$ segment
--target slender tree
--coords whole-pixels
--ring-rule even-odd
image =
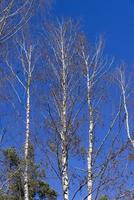
[[[27,42],[24,36],[24,34],[22,34],[22,40],[17,41],[19,55],[23,72],[23,78],[18,76],[17,72],[16,72],[11,64],[10,64],[7,59],[7,65],[11,71],[11,72],[13,76],[23,88],[25,93],[26,93],[25,108],[25,117],[26,121],[25,132],[25,136],[24,155],[25,159],[24,178],[24,192],[25,200],[29,200],[29,190],[28,186],[29,180],[28,176],[30,168],[29,163],[29,154],[28,149],[29,151],[30,133],[30,121],[31,103],[31,87],[32,77],[36,63],[37,60],[33,58],[33,53],[35,50],[35,46],[32,45]],[[21,97],[19,93],[16,89],[12,83],[12,87],[20,102],[22,102]]]
[[[107,63],[106,62],[103,57],[103,41],[101,37],[98,43],[97,43],[93,53],[92,54],[92,49],[87,49],[87,45],[88,46],[84,38],[85,37],[81,37],[80,42],[80,50],[79,54],[83,61],[84,68],[84,72],[86,79],[87,96],[88,114],[88,151],[87,156],[88,176],[87,180],[88,190],[88,195],[87,199],[90,200],[92,200],[93,184],[93,169],[92,171],[93,163],[93,149],[94,141],[95,135],[94,137],[95,123],[96,123],[95,118],[95,113],[94,96],[95,96],[94,92],[96,83],[100,77],[101,78],[103,76],[107,69],[105,68]]]
[[[73,143],[77,140],[75,134],[79,126],[79,122],[77,121],[77,117],[79,113],[80,109],[76,109],[76,105],[80,99],[78,87],[79,83],[79,75],[77,65],[78,65],[77,60],[77,26],[70,20],[66,21],[60,22],[58,20],[56,24],[49,24],[48,28],[48,32],[46,33],[47,47],[46,55],[47,59],[48,71],[50,79],[48,80],[51,86],[49,96],[50,94],[47,104],[48,112],[47,123],[49,127],[54,132],[55,136],[55,141],[49,145],[53,150],[52,146],[56,148],[55,150],[56,154],[59,172],[59,177],[61,177],[62,186],[63,194],[63,200],[69,200],[69,185],[70,181],[69,172],[69,154],[72,148]]]

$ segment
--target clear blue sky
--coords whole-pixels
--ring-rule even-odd
[[[91,40],[94,40],[100,33],[104,35],[106,43],[106,49],[108,54],[111,55],[116,56],[116,59],[124,60],[130,64],[134,63],[134,0],[78,0],[55,0],[54,9],[55,14],[61,16],[70,17],[70,16],[76,19],[81,19],[83,26]]]

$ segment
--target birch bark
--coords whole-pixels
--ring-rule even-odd
[[[25,162],[24,177],[24,196],[25,200],[29,200],[29,195],[28,180],[29,180],[28,175],[29,164],[28,161],[29,163],[28,158],[29,146],[30,130],[30,82],[31,78],[32,77],[28,76],[28,81],[27,92],[27,96],[26,111],[26,127],[25,142],[25,153],[24,151],[25,157]]]
[[[66,119],[67,113],[66,109],[67,97],[66,79],[66,67],[64,55],[64,49],[63,40],[62,43],[61,47],[62,59],[62,80],[63,78],[62,83],[63,95],[62,108],[61,121],[62,125],[61,138],[61,149],[62,153],[61,157],[62,173],[62,182],[63,192],[63,196],[64,200],[68,200],[69,198],[69,186],[68,169],[68,160],[67,143],[66,133],[67,131],[67,123]]]
[[[120,69],[119,74],[120,72],[120,80],[119,80],[121,88],[123,99],[123,105],[125,113],[125,118],[126,130],[128,138],[134,148],[134,141],[131,136],[130,130],[129,119],[129,114],[127,104],[127,96],[126,91],[127,85],[125,85],[125,78],[123,73]]]
[[[88,109],[88,121],[89,125],[88,138],[88,153],[87,157],[88,173],[88,184],[87,182],[88,190],[88,200],[92,200],[92,194],[93,182],[92,177],[93,179],[92,172],[92,162],[93,146],[93,132],[94,126],[93,111],[91,99],[91,90],[92,86],[90,82],[90,79],[88,70],[88,66],[86,67],[87,69],[87,93]]]

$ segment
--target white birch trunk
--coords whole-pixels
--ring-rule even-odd
[[[32,63],[32,52],[34,48],[30,45],[29,49],[26,48],[25,39],[24,41],[24,36],[23,34],[23,39],[22,43],[19,43],[17,42],[21,49],[20,54],[22,65],[22,67],[24,71],[24,79],[27,80],[26,83],[23,83],[23,82],[19,77],[14,71],[11,65],[10,65],[7,60],[7,65],[8,65],[12,73],[15,77],[16,79],[21,85],[24,89],[26,93],[26,106],[25,104],[26,110],[26,119],[25,136],[24,153],[24,158],[25,162],[24,167],[24,200],[29,200],[29,186],[28,188],[29,177],[28,172],[29,174],[29,149],[30,131],[30,89],[32,74],[34,70],[35,64],[36,63]],[[20,98],[18,94],[15,89],[16,94],[20,101]],[[23,54],[24,52],[24,56]]]
[[[62,112],[61,117],[62,117],[61,121],[62,125],[61,138],[61,147],[62,153],[61,157],[62,173],[62,180],[63,196],[64,200],[69,200],[69,186],[68,169],[68,157],[66,135],[67,128],[66,115],[67,115],[66,110],[67,91],[66,84],[66,66],[64,56],[63,42],[62,44],[62,68],[63,66],[62,76],[63,80],[62,81],[63,95],[62,108]]]
[[[93,110],[91,100],[91,90],[92,86],[90,82],[89,72],[88,71],[88,66],[87,68],[87,92],[88,108],[88,114],[89,112],[88,119],[89,126],[88,133],[88,153],[87,157],[88,173],[87,183],[88,191],[88,198],[86,199],[91,200],[92,200],[92,192],[93,184],[92,167],[92,162],[93,146],[93,133],[94,125]]]
[[[120,70],[120,74],[121,78],[120,82],[122,93],[123,99],[123,103],[125,114],[125,118],[126,130],[128,138],[130,141],[133,147],[134,147],[134,141],[131,136],[129,122],[129,114],[127,106],[127,101],[126,92],[125,83],[122,72]]]
[[[30,79],[31,79],[29,75],[28,80],[27,91],[26,95],[27,93],[27,98],[26,113],[26,126],[25,141],[25,147],[24,151],[25,157],[25,162],[24,177],[24,198],[25,200],[29,200],[29,193],[28,180],[29,182],[28,175],[28,170],[29,166],[28,168],[29,162],[28,164],[29,160],[28,162],[29,146],[30,130]]]

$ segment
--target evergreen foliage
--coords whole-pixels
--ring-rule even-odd
[[[108,197],[105,195],[101,197],[100,200],[108,200]]]
[[[5,166],[5,170],[6,176],[8,183],[8,187],[5,191],[1,191],[0,200],[23,200],[24,198],[24,186],[23,175],[24,161],[18,154],[15,148],[9,148],[3,151],[3,153]],[[45,175],[44,171],[40,168],[40,166],[35,164],[34,157],[34,152],[33,145],[30,144],[29,155],[29,186],[30,200],[56,200],[57,196],[56,192],[52,189],[48,183],[44,182]]]

